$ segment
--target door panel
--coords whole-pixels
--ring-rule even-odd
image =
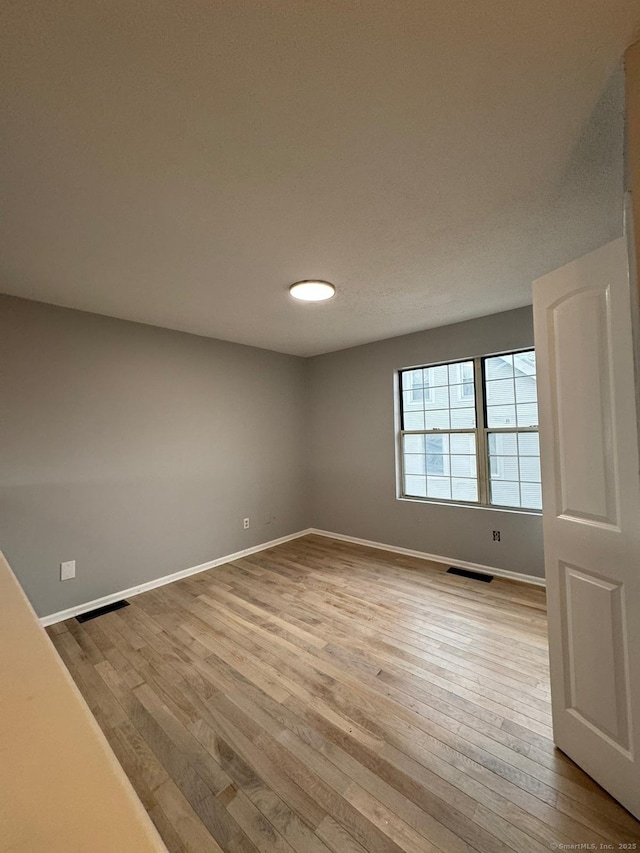
[[[544,525],[554,737],[557,745],[639,818],[640,814],[639,734],[640,730],[640,479],[638,459],[638,423],[635,396],[630,293],[626,241],[621,238],[534,283],[534,315],[538,377]]]
[[[598,731],[626,750],[629,744],[627,705],[629,697],[626,667],[617,664],[625,662],[626,656],[623,637],[621,586],[573,566],[564,565],[564,569],[567,627],[563,652],[567,665],[566,669],[568,696],[567,707]],[[594,671],[602,674],[597,681],[593,676]]]
[[[616,524],[615,475],[612,441],[610,372],[607,346],[609,319],[609,289],[601,292],[585,289],[566,296],[548,309],[548,318],[553,344],[550,367],[554,380],[553,384],[556,445],[554,454],[556,481],[560,490],[560,506],[564,515],[612,524]],[[579,398],[583,402],[580,410],[561,404],[570,396]],[[591,460],[588,466],[582,463],[586,459]]]

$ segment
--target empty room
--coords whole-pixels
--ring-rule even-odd
[[[638,0],[322,2],[318,0],[28,1],[4,4],[0,34],[2,117],[0,251],[0,853],[543,853],[550,850],[638,850],[640,843],[640,9]]]

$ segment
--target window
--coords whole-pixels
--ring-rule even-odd
[[[528,350],[400,371],[402,497],[538,510],[542,508],[538,427],[535,351]]]

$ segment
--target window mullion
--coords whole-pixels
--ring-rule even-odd
[[[478,482],[478,496],[480,504],[489,505],[489,468],[487,436],[485,426],[485,415],[484,384],[481,358],[474,358],[474,377],[476,409],[476,438]]]

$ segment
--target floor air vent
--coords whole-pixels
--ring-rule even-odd
[[[115,602],[79,615],[76,618],[78,622],[82,623],[119,609],[129,606],[128,602],[124,600],[120,600]]]
[[[493,576],[488,574],[484,574],[455,567],[449,567],[446,572],[463,577],[476,580],[487,583],[493,581]]]

